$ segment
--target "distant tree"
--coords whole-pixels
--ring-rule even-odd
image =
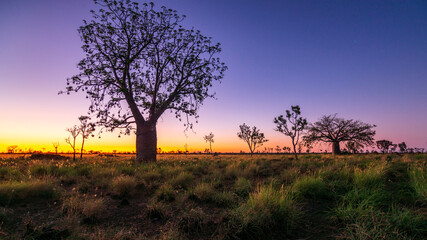
[[[376,142],[377,148],[383,153],[387,153],[389,149],[393,144],[391,141],[387,140],[379,140],[377,141]]]
[[[13,146],[8,146],[7,148],[7,152],[8,154],[12,154],[15,153],[18,148],[18,146],[16,145],[11,145]]]
[[[346,144],[346,148],[347,148],[349,152],[353,153],[357,153],[362,152],[363,147],[364,146],[356,142],[350,141],[349,140]]]
[[[286,146],[282,148],[285,153],[289,153],[291,150],[291,148],[290,147],[286,147]]]
[[[210,149],[209,148],[205,148],[204,153],[210,153]]]
[[[250,151],[251,157],[256,149],[261,146],[263,145],[263,143],[268,141],[269,140],[265,139],[264,133],[261,133],[260,130],[255,127],[255,126],[252,128],[244,123],[244,124],[239,126],[240,130],[241,131],[237,133],[238,137],[247,143]]]
[[[275,149],[277,153],[281,153],[282,150],[280,146],[278,144]]]
[[[274,130],[282,133],[291,138],[295,156],[296,159],[298,159],[296,147],[299,142],[299,138],[301,134],[307,125],[307,120],[301,117],[301,112],[300,108],[297,104],[296,106],[291,106],[291,110],[286,110],[286,116],[280,115],[274,119],[274,123],[276,124],[276,128]]]
[[[397,148],[397,144],[392,144],[390,148],[390,150],[393,154],[395,152]]]
[[[313,146],[308,142],[304,142],[303,144],[306,150],[306,153],[310,153],[313,148]]]
[[[214,138],[214,134],[212,132],[208,135],[205,135],[204,138],[205,141],[208,142],[209,142],[210,149],[210,153],[212,153],[212,143],[214,143],[214,139],[212,138]]]
[[[58,153],[58,149],[60,145],[59,142],[53,142],[52,144],[55,150],[55,154],[57,155]]]
[[[89,136],[93,135],[94,130],[95,132],[95,124],[89,122],[90,118],[91,117],[86,116],[80,116],[79,119],[80,120],[79,133],[81,134],[82,138],[82,143],[80,155],[80,159],[82,159],[82,157],[84,149],[85,140],[89,138]]]
[[[399,143],[398,145],[400,152],[404,153],[405,152],[407,151],[407,146],[405,142],[401,142],[403,143]]]
[[[79,126],[75,125],[73,127],[69,128],[66,129],[66,131],[70,133],[71,136],[70,136],[64,140],[68,143],[71,147],[73,150],[73,159],[75,162],[76,148],[76,140],[80,133],[80,129]]]
[[[309,125],[307,129],[307,134],[303,137],[304,141],[311,142],[309,143],[321,142],[332,143],[332,154],[341,154],[340,145],[341,142],[345,142],[352,141],[363,146],[373,145],[374,141],[375,130],[372,129],[377,126],[375,125],[368,124],[355,120],[346,120],[341,118],[337,118],[335,113],[335,115],[330,115],[324,116],[318,121]]]
[[[140,5],[138,3],[126,0],[105,0],[96,2],[99,6],[99,10],[91,11],[93,16],[90,21],[83,20],[84,24],[78,31],[83,42],[82,48],[86,56],[79,62],[78,67],[81,72],[67,80],[66,93],[83,91],[91,101],[89,111],[96,114],[99,124],[110,130],[120,128],[123,134],[130,134],[132,130],[136,130],[136,162],[151,162],[156,161],[157,138],[156,123],[164,112],[169,110],[174,113],[180,121],[183,116],[187,121],[184,126],[191,128],[188,116],[198,117],[197,112],[204,100],[215,96],[209,90],[213,83],[222,80],[226,67],[216,55],[221,52],[220,44],[214,42],[208,37],[193,29],[186,29],[181,24],[185,17],[180,15],[174,10],[164,7],[155,11],[153,3]]]

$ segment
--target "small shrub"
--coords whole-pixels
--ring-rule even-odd
[[[209,202],[213,200],[213,198],[214,200],[215,190],[211,184],[207,183],[199,183],[193,190],[191,194],[190,192],[190,198],[193,199],[203,202]]]
[[[0,180],[17,181],[19,181],[22,177],[22,176],[21,172],[17,169],[15,169],[11,167],[1,167],[0,170]]]
[[[153,202],[148,204],[147,205],[147,217],[152,220],[162,220],[165,218],[167,209],[166,205],[160,202]]]
[[[252,188],[252,186],[251,182],[247,179],[243,177],[239,177],[235,183],[234,186],[235,192],[237,195],[241,197],[245,197],[249,196],[249,194]]]
[[[239,169],[239,167],[234,164],[230,165],[229,165],[225,168],[223,176],[224,179],[230,179],[228,180],[235,179],[240,175],[241,169]]]
[[[48,167],[44,165],[37,165],[30,168],[30,173],[32,176],[41,177],[48,175],[49,171],[48,172]]]
[[[423,202],[427,202],[427,172],[426,168],[414,168],[409,171],[410,178],[410,182],[416,193],[417,194],[419,199]]]
[[[200,208],[194,208],[189,211],[183,214],[181,218],[178,223],[178,227],[179,231],[185,235],[194,237],[197,236],[206,235],[210,235],[211,230],[213,225],[210,219],[209,215],[208,215]]]
[[[292,231],[296,229],[295,225],[300,215],[300,213],[296,205],[290,192],[283,189],[276,190],[271,186],[258,186],[255,192],[251,193],[247,202],[243,204],[234,211],[232,221],[233,229],[229,234],[236,234],[238,238],[245,239],[279,239],[288,238],[294,235]]]
[[[62,212],[69,215],[80,215],[85,218],[96,219],[100,217],[105,210],[106,207],[103,198],[89,198],[80,196],[76,194],[63,199],[62,202]]]
[[[59,195],[59,193],[51,182],[45,181],[36,180],[31,182],[16,182],[0,183],[0,205],[7,205],[24,201],[32,201],[38,199],[42,199],[51,200],[56,199]]]
[[[122,197],[131,195],[131,193],[136,190],[135,189],[138,183],[136,178],[132,176],[128,176],[123,175],[116,177],[112,180],[111,185],[110,185],[113,192],[118,195],[122,196]]]
[[[224,192],[220,192],[215,194],[213,197],[212,202],[216,205],[220,207],[230,207],[234,206],[236,197],[237,197],[235,193],[225,191]]]
[[[181,189],[179,188],[186,189],[191,185],[194,180],[195,179],[193,174],[186,172],[181,172],[180,174],[173,178],[172,179],[170,182],[172,186],[176,189]]]
[[[327,199],[331,198],[331,193],[326,184],[320,178],[312,176],[305,176],[300,179],[296,180],[293,185],[293,189],[296,195],[297,196],[301,198],[310,199]]]
[[[174,188],[169,183],[165,183],[158,188],[155,194],[155,195],[159,201],[163,201],[170,202],[174,201],[176,196]]]

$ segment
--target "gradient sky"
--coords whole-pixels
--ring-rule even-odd
[[[218,100],[208,99],[199,111],[199,123],[195,125],[194,131],[184,132],[184,127],[173,115],[165,114],[158,123],[158,146],[165,150],[182,149],[186,143],[190,151],[201,150],[208,147],[202,137],[212,131],[215,135],[214,151],[247,151],[247,146],[237,138],[238,126],[243,123],[259,127],[270,141],[265,146],[291,146],[288,137],[274,131],[273,118],[289,109],[291,105],[300,105],[304,116],[310,121],[315,121],[325,114],[337,114],[341,117],[355,119],[377,125],[377,140],[385,138],[397,142],[405,141],[411,147],[427,147],[427,1],[278,1],[220,0],[211,1],[189,0],[154,1],[157,7],[164,5],[186,15],[185,26],[194,27],[222,44],[221,58],[229,68],[221,84],[215,84],[213,89]],[[51,142],[60,141],[62,151],[70,150],[63,139],[68,136],[65,128],[78,123],[78,116],[86,114],[89,104],[82,94],[57,95],[58,91],[64,89],[66,78],[78,73],[76,66],[83,55],[77,29],[82,24],[82,20],[90,18],[89,10],[95,8],[91,0],[18,0],[20,1],[0,1],[0,152],[10,145],[26,148],[53,150]],[[117,138],[117,133],[103,134],[101,139],[90,139],[87,143],[88,149],[121,150],[134,150],[134,136]]]

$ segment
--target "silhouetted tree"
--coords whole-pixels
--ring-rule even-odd
[[[283,149],[285,153],[289,153],[291,150],[291,148],[289,147],[285,147],[287,146],[283,147]]]
[[[7,149],[7,153],[11,154],[15,153],[18,148],[18,146],[16,145],[11,145],[13,146],[8,146]]]
[[[399,143],[398,145],[400,152],[404,152],[403,153],[407,151],[407,146],[405,142],[401,142],[403,143]]]
[[[251,158],[256,148],[257,148],[263,145],[263,143],[268,141],[269,140],[265,139],[264,133],[261,133],[260,130],[255,127],[255,126],[252,128],[244,123],[244,124],[239,126],[240,130],[241,131],[237,133],[238,137],[247,143],[250,150]]]
[[[79,134],[80,134],[80,130],[78,126],[74,125],[73,127],[65,129],[72,135],[65,139],[66,143],[68,143],[71,147],[73,150],[73,159],[75,162],[76,148],[76,140]]]
[[[55,150],[55,154],[57,155],[58,153],[58,149],[60,145],[59,142],[53,142],[52,144]]]
[[[387,140],[379,140],[377,141],[376,142],[377,148],[383,153],[387,153],[389,149],[393,144],[391,141]]]
[[[279,117],[274,118],[274,123],[276,124],[276,128],[274,130],[282,133],[291,138],[295,156],[296,159],[298,159],[296,147],[298,144],[300,135],[307,125],[307,120],[301,117],[301,112],[300,108],[297,104],[296,106],[291,106],[291,110],[286,110],[286,118],[282,115],[277,116]]]
[[[280,146],[278,144],[275,149],[277,153],[280,153],[282,150]]]
[[[205,135],[204,138],[205,141],[208,142],[209,142],[210,148],[210,153],[212,153],[212,144],[214,141],[214,135],[212,132],[208,135]]]
[[[303,137],[304,141],[312,143],[317,142],[324,142],[332,144],[332,154],[341,154],[340,145],[341,142],[345,142],[352,141],[363,146],[372,145],[374,142],[373,136],[375,135],[375,130],[372,129],[377,126],[375,125],[368,124],[355,120],[346,120],[341,118],[337,118],[335,113],[335,115],[330,115],[324,116],[318,121],[309,125],[307,129],[307,134]]]
[[[393,154],[395,152],[397,148],[397,144],[392,144],[390,148],[390,150]]]
[[[79,132],[82,136],[82,144],[81,148],[80,159],[82,159],[82,157],[84,149],[85,140],[89,138],[95,130],[95,124],[89,122],[90,118],[91,117],[85,116],[80,116],[79,119],[80,121]]]
[[[66,93],[82,91],[86,93],[86,97],[91,99],[90,112],[95,113],[98,120],[97,124],[104,126],[109,130],[120,129],[122,134],[130,134],[131,130],[136,130],[136,161],[143,162],[156,161],[157,137],[156,125],[158,120],[163,113],[168,110],[174,113],[180,121],[183,114],[186,121],[185,126],[190,129],[193,125],[189,120],[189,116],[198,117],[197,112],[201,104],[205,99],[214,96],[208,91],[214,81],[222,80],[226,66],[216,56],[221,50],[219,43],[213,43],[210,38],[202,35],[198,30],[182,28],[181,23],[185,17],[178,15],[176,11],[163,7],[159,10],[154,10],[154,3],[139,5],[135,2],[120,0],[95,1],[101,8],[97,11],[91,11],[94,18],[90,21],[85,21],[78,31],[83,42],[82,48],[86,55],[78,65],[80,73],[67,80]]]

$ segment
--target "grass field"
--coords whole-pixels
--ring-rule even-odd
[[[297,161],[289,155],[257,155],[252,158],[247,155],[220,155],[215,157],[203,155],[160,155],[157,164],[136,164],[127,157],[88,157],[75,162],[68,160],[40,160],[2,157],[0,163],[0,239],[423,239],[427,234],[427,154],[377,154],[336,156],[315,154],[301,156]]]

